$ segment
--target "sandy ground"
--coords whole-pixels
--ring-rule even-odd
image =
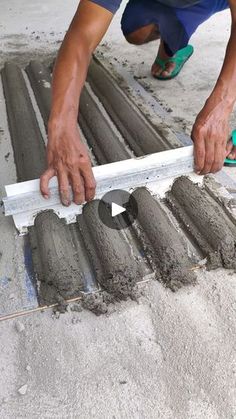
[[[236,418],[236,325],[235,321],[236,299],[236,287],[235,274],[220,270],[210,273],[199,273],[197,286],[183,289],[174,295],[155,281],[148,284],[139,303],[127,302],[116,306],[109,316],[96,317],[88,312],[71,312],[56,318],[50,311],[0,323],[0,343],[1,363],[0,386],[0,418],[102,418],[148,418],[201,419]],[[196,52],[177,79],[165,84],[152,80],[148,73],[157,49],[155,44],[139,48],[125,44],[119,29],[119,12],[103,44],[99,49],[112,64],[125,63],[125,69],[139,77],[141,82],[153,90],[153,94],[166,108],[170,108],[168,124],[176,129],[185,129],[188,134],[195,117],[213,86],[221,65],[225,46],[229,33],[229,13],[225,12],[213,18],[199,30],[192,40]],[[2,0],[1,5],[2,22],[0,26],[0,66],[7,59],[14,59],[22,65],[34,57],[49,61],[53,56],[77,4],[75,0],[66,5],[64,1],[10,1]],[[34,296],[23,296],[20,291],[26,278],[22,271],[24,242],[14,236],[14,228],[11,221],[0,216],[1,239],[0,247],[8,250],[8,256],[0,260],[0,277],[11,278],[12,298],[9,303],[13,309],[34,304]],[[2,194],[4,185],[15,181],[15,169],[5,121],[4,132],[0,132],[0,184]]]

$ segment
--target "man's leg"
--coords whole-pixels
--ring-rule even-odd
[[[199,26],[215,13],[228,8],[228,4],[227,0],[202,0],[198,5],[183,9],[175,9],[162,5],[154,0],[130,0],[127,5],[122,18],[121,24],[124,35],[128,42],[133,44],[140,45],[159,39],[161,40],[158,52],[158,58],[165,61],[172,56],[179,50],[187,46],[189,39]],[[175,67],[175,63],[171,62],[166,64],[164,71],[159,64],[154,63],[151,70],[152,74],[156,76],[168,77]]]
[[[142,45],[156,40],[160,40],[160,44],[158,53],[158,57],[165,61],[173,55],[169,51],[167,52],[165,47],[164,42],[161,38],[159,27],[157,20],[158,10],[160,15],[163,14],[163,7],[165,11],[167,9],[160,5],[158,7],[156,2],[152,0],[130,0],[124,12],[121,23],[122,29],[125,37],[128,42],[132,44],[138,45]],[[158,66],[158,70],[155,68],[155,74],[160,74],[163,72],[163,75],[167,74],[166,71],[170,72],[174,69],[174,63],[168,63],[164,72],[162,67]]]

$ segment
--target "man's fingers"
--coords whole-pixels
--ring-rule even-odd
[[[205,158],[205,144],[204,139],[198,132],[194,132],[194,130],[193,129],[192,137],[194,144],[194,157],[195,169],[196,173],[200,173],[202,170],[204,166]]]
[[[91,167],[85,170],[81,170],[81,171],[83,178],[84,183],[85,199],[88,202],[92,200],[94,198],[95,194],[96,186],[96,182],[93,173],[93,172]]]
[[[202,170],[201,171],[202,176],[211,172],[211,169],[215,159],[215,142],[213,138],[211,138],[211,141],[205,141],[205,153],[204,166]]]
[[[57,177],[58,177],[59,191],[61,201],[64,206],[68,206],[71,204],[70,193],[69,182],[67,173],[64,170],[60,169],[62,170],[58,170]]]
[[[73,200],[75,204],[80,205],[78,204],[83,204],[85,201],[85,193],[84,182],[82,176],[79,174],[75,175],[72,175],[71,178],[71,184],[73,192]]]
[[[48,168],[43,174],[40,178],[40,186],[41,194],[42,194],[44,198],[48,199],[50,197],[49,186],[49,182],[52,177],[55,176],[55,170],[52,168]]]
[[[224,144],[217,142],[215,144],[214,161],[211,168],[211,173],[215,173],[219,171],[222,167],[224,162],[225,156],[225,144],[223,143]]]

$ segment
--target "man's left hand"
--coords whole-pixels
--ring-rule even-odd
[[[219,104],[211,104],[209,98],[204,107],[197,117],[193,127],[191,136],[194,143],[194,148],[195,170],[197,173],[203,175],[209,173],[215,173],[221,169],[227,154],[229,154],[231,150],[226,146],[229,139],[230,130],[229,125],[229,118],[230,114],[221,103]]]

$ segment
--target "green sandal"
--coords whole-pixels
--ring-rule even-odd
[[[224,162],[224,166],[236,166],[236,159],[232,159],[226,158]],[[236,146],[236,130],[233,130],[231,135],[233,146]]]
[[[172,57],[166,60],[162,60],[157,56],[155,63],[161,66],[164,71],[167,63],[172,62],[176,64],[175,68],[174,69],[170,75],[166,77],[160,76],[162,75],[156,76],[154,74],[154,77],[160,80],[168,80],[172,79],[177,76],[186,62],[191,56],[193,54],[194,50],[193,46],[189,45],[186,46],[186,47],[180,50]]]

